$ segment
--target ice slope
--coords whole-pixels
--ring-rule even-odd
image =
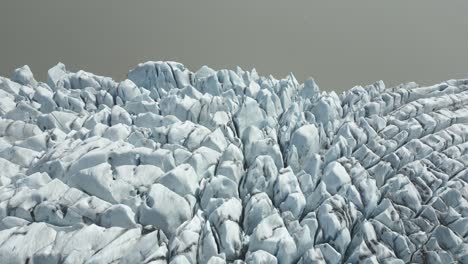
[[[177,62],[145,62],[130,71],[126,80],[119,82],[83,71],[69,72],[62,63],[49,70],[47,83],[36,81],[28,66],[15,70],[11,78],[0,78],[0,263],[281,263],[468,263],[468,80],[451,80],[428,87],[420,87],[414,82],[387,89],[381,81],[365,87],[357,86],[340,95],[333,92],[321,92],[312,78],[300,84],[292,74],[283,79],[258,76],[255,70],[214,70],[205,66],[193,73]]]

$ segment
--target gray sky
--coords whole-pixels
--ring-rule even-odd
[[[321,89],[342,91],[359,84],[368,84],[381,79],[389,86],[409,81],[415,81],[421,84],[431,84],[448,79],[468,77],[468,0],[443,1],[439,0],[345,1],[286,1],[264,0],[247,1],[203,0],[198,1],[112,0],[48,0],[14,1],[0,0],[0,75],[9,77],[14,69],[25,64],[30,65],[37,79],[45,80],[47,70],[61,60],[72,71],[82,69],[119,80],[124,79],[128,71],[138,63],[150,60],[175,60],[183,63],[193,71],[205,64],[215,69],[227,68],[234,69],[237,64],[246,70],[255,67],[260,74],[282,77],[291,72],[301,81],[310,76],[315,78]]]

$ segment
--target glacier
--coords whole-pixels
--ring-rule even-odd
[[[137,65],[122,82],[83,71],[69,72],[61,62],[49,70],[46,83],[37,81],[28,65],[16,69],[10,78],[0,77],[0,263],[211,263],[265,263],[468,263],[468,80],[451,80],[425,87],[410,83],[387,88],[382,81],[366,86],[356,86],[340,94],[320,90],[313,78],[300,84],[292,74],[282,79],[260,76],[255,70],[213,70],[205,65],[194,73],[178,62],[151,61]]]

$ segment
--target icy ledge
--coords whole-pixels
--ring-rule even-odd
[[[452,80],[428,87],[420,87],[414,83],[386,89],[382,81],[365,87],[357,86],[342,94],[322,92],[311,78],[301,85],[292,75],[280,80],[240,69],[215,71],[206,66],[193,73],[177,62],[145,62],[129,72],[128,79],[121,82],[82,71],[71,73],[61,63],[49,70],[47,83],[37,82],[27,65],[14,71],[11,79],[0,77],[0,263],[239,263],[468,263],[468,80]]]

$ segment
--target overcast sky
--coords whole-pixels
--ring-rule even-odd
[[[468,77],[468,1],[412,0],[373,1],[369,0],[337,1],[281,1],[269,0],[239,1],[209,0],[195,1],[170,1],[86,0],[72,1],[64,0],[0,1],[0,75],[9,77],[14,69],[25,64],[29,64],[38,80],[45,80],[47,70],[59,61],[65,63],[69,69],[75,71],[82,69],[121,80],[125,78],[127,72],[140,62],[151,60],[172,60],[181,62],[193,71],[205,64],[215,69],[227,68],[235,69],[236,64],[247,70],[255,67],[261,75],[273,75],[279,79],[292,72],[301,83],[307,77],[314,77],[321,89],[341,91],[360,84],[365,85],[381,79],[389,86],[413,80],[421,84],[431,84],[448,79]]]

